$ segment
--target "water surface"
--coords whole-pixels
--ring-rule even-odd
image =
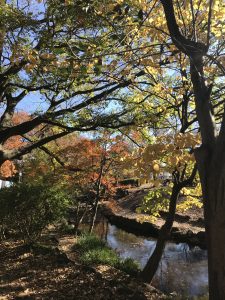
[[[189,248],[188,244],[182,243],[176,244],[169,241],[166,245],[163,257],[156,275],[152,283],[157,288],[167,293],[175,292],[184,296],[185,297],[191,297],[207,294],[208,285],[207,262],[207,251],[203,250],[198,247]],[[109,246],[117,251],[122,258],[132,258],[139,262],[141,268],[143,268],[154,249],[156,242],[155,238],[148,238],[137,236],[120,229],[113,225],[108,224],[106,228],[105,237]]]

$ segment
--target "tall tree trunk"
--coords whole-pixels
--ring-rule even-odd
[[[225,167],[224,158],[215,150],[213,154],[207,156],[202,152],[200,158],[197,154],[196,159],[198,160],[203,192],[205,221],[207,241],[208,255],[209,292],[209,300],[225,300]]]
[[[206,232],[208,251],[209,287],[209,300],[225,300],[225,194],[225,107],[223,112],[221,128],[218,135],[218,127],[214,119],[211,100],[212,85],[208,85],[205,79],[203,66],[205,65],[203,58],[208,52],[209,45],[210,27],[212,14],[211,13],[213,1],[209,1],[208,28],[208,39],[206,44],[194,40],[188,39],[182,34],[176,19],[173,0],[160,0],[163,6],[164,11],[170,36],[174,44],[179,50],[190,58],[190,69],[191,79],[195,96],[196,112],[202,139],[202,146],[194,151],[199,171],[203,195]]]
[[[157,270],[162,257],[166,242],[169,239],[174,220],[176,210],[176,206],[177,202],[182,186],[176,183],[175,182],[173,188],[172,193],[170,199],[169,209],[165,223],[160,230],[159,236],[157,240],[156,246],[153,253],[149,259],[140,276],[146,282],[150,283],[152,280]]]
[[[210,222],[208,222],[207,227],[208,253],[208,258],[209,280],[209,299],[214,300],[225,300],[225,253],[224,249],[225,241],[225,210],[224,206],[220,206],[216,214],[210,217]]]

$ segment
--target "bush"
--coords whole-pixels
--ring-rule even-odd
[[[107,246],[105,241],[104,241],[92,234],[85,234],[79,237],[77,244],[76,243],[75,248],[80,252],[80,258],[81,262],[87,265],[100,264],[106,264],[121,270],[131,275],[137,275],[139,269],[139,265],[133,259],[129,258],[122,260],[116,252]]]
[[[70,201],[70,196],[59,187],[50,187],[45,184],[36,183],[30,184],[20,183],[9,188],[0,189],[0,219],[2,232],[3,231],[7,230],[15,233],[26,242],[32,243],[40,237],[41,233],[46,226],[61,219],[65,214]]]
[[[106,244],[106,242],[102,240],[93,234],[85,233],[80,236],[76,245],[77,249],[81,252],[88,252],[86,251],[107,247]]]
[[[76,230],[73,224],[70,224],[66,223],[64,219],[62,219],[58,227],[57,228],[58,231],[63,234],[74,235],[76,234]]]
[[[126,258],[125,260],[120,260],[118,265],[116,267],[121,270],[131,275],[132,275],[136,276],[140,270],[139,264],[134,260],[130,258]]]
[[[86,252],[82,254],[81,259],[82,262],[86,264],[104,264],[108,265],[115,266],[118,264],[119,259],[116,253],[111,249],[109,249],[105,247],[106,248],[97,249],[93,249]]]

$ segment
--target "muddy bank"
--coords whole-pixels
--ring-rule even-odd
[[[148,237],[158,237],[159,231],[165,220],[166,214],[162,213],[160,218],[154,223],[148,221],[140,222],[142,215],[136,213],[135,210],[138,206],[143,198],[147,191],[143,190],[139,190],[137,191],[131,191],[128,196],[122,198],[115,201],[105,201],[101,206],[101,211],[104,216],[108,219],[111,224],[115,225],[120,228],[132,233]],[[184,214],[176,214],[175,220],[171,235],[171,240],[178,243],[183,242],[188,244],[191,246],[198,246],[202,248],[202,249],[206,249],[205,233],[204,228],[204,224],[202,215],[202,211],[194,209],[189,211],[186,215]]]

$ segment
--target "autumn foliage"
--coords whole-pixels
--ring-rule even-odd
[[[121,135],[112,135],[109,133],[104,133],[94,138],[89,138],[73,134],[50,143],[45,149],[49,150],[47,155],[44,151],[37,151],[30,155],[28,155],[24,162],[24,171],[26,179],[32,178],[34,180],[41,176],[47,176],[49,173],[49,180],[62,181],[66,182],[67,185],[72,187],[77,186],[81,188],[88,187],[88,185],[91,190],[95,185],[99,177],[100,169],[103,168],[103,173],[101,177],[101,184],[105,191],[113,191],[117,180],[122,177],[124,169],[123,163],[121,159],[124,155],[128,155],[131,151],[129,143],[127,143]]]
[[[18,171],[16,166],[16,162],[8,160],[6,160],[0,167],[0,176],[4,179],[10,178],[14,176],[15,176]],[[23,147],[26,143],[25,139],[21,136],[20,135],[16,135],[6,140],[3,146],[3,149],[7,151],[8,150],[18,149]],[[21,111],[16,113],[15,113],[12,119],[12,121],[13,125],[18,125],[30,119],[30,117],[28,113]]]

